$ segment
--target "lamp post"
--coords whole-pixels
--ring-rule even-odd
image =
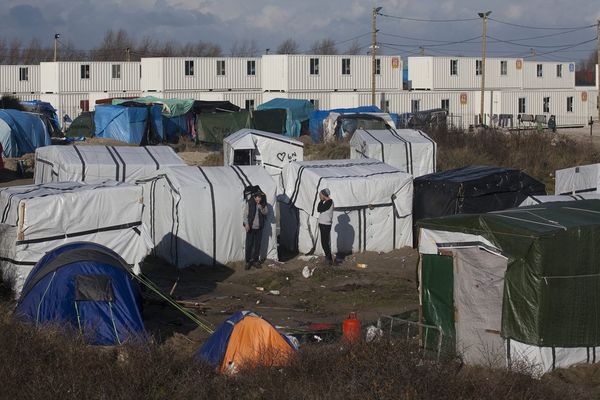
[[[481,87],[480,110],[480,121],[481,125],[485,125],[484,103],[485,81],[485,73],[486,51],[486,26],[488,17],[491,13],[491,11],[477,13],[478,15],[482,19],[483,23],[482,38],[482,51],[481,74]]]
[[[375,94],[376,86],[376,43],[376,36],[377,32],[376,23],[376,17],[379,12],[383,7],[373,7],[372,14],[372,46],[371,50],[372,60],[372,76],[371,89],[372,105],[375,106],[376,104],[376,98]]]

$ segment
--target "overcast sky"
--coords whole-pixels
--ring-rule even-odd
[[[35,37],[50,46],[54,32],[59,32],[64,41],[70,40],[80,49],[90,49],[97,45],[107,29],[125,29],[135,37],[151,35],[159,39],[174,39],[183,43],[198,40],[210,41],[220,44],[226,54],[236,40],[254,39],[261,51],[267,48],[275,49],[282,40],[291,36],[298,42],[302,50],[307,50],[315,40],[329,37],[340,43],[338,47],[341,52],[351,43],[345,40],[370,32],[372,1],[344,0],[129,0],[45,0],[41,1],[3,0],[0,14],[2,38],[20,37],[25,43]],[[382,13],[396,16],[427,19],[460,19],[477,17],[476,11],[492,10],[492,18],[517,24],[541,27],[577,27],[596,23],[600,15],[600,0],[506,0],[502,1],[474,0],[380,0],[376,5],[383,7]],[[476,39],[473,43],[448,45],[439,41],[457,41],[481,35],[481,21],[444,23],[416,22],[380,16],[377,21],[384,53],[406,55],[425,44],[425,54],[475,55],[482,45]],[[520,46],[489,42],[490,56],[526,54],[531,44],[536,44],[538,54],[557,49],[548,46],[577,43],[594,38],[596,33],[594,28],[546,38],[526,39],[559,32],[555,30],[525,29],[489,21],[488,35],[504,40],[527,39],[519,42]],[[577,60],[588,55],[596,43],[588,43],[572,49],[539,56],[544,58]],[[366,51],[371,37],[367,35],[358,39]],[[414,37],[421,40],[411,40],[406,37]]]

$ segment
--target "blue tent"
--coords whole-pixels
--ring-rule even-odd
[[[46,146],[51,144],[51,140],[46,126],[40,117],[34,114],[10,109],[0,109],[0,141],[2,144],[4,157],[20,157],[27,153],[34,153],[36,148]]]
[[[258,106],[256,110],[282,109],[286,109],[286,130],[285,135],[291,137],[296,137],[300,136],[302,122],[307,121],[311,112],[313,111],[314,107],[312,103],[308,100],[290,99],[276,98]]]
[[[145,332],[140,311],[140,300],[138,286],[133,280],[128,265],[118,254],[101,245],[85,242],[77,242],[61,246],[49,252],[37,263],[26,280],[15,314],[38,325],[52,322],[71,325],[82,333],[90,344],[99,345],[110,345],[121,344],[130,337],[143,336]]]
[[[367,113],[369,112],[380,113],[383,111],[381,109],[375,106],[360,106],[362,107],[350,108],[342,108],[327,110],[316,110],[311,112],[309,118],[309,128],[312,140],[315,144],[321,141],[323,130],[323,121],[328,117],[331,112],[342,113]]]
[[[52,131],[59,132],[61,131],[60,122],[55,109],[50,103],[38,100],[31,100],[29,101],[21,101],[20,103],[27,111],[41,114],[46,116],[51,126],[49,130]]]
[[[159,105],[135,107],[116,105],[104,105],[97,106],[95,110],[94,121],[96,129],[95,136],[101,138],[109,138],[132,144],[147,144],[154,141],[158,142],[163,140],[162,111],[162,107]]]

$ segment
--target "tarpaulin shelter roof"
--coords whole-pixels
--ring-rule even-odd
[[[421,229],[476,235],[490,242],[509,260],[505,276],[502,310],[502,336],[532,345],[551,347],[592,347],[600,345],[600,251],[597,240],[600,235],[600,200],[584,200],[574,203],[556,202],[484,214],[455,215],[419,221],[416,225]]]
[[[309,115],[309,128],[312,140],[316,143],[320,142],[323,135],[323,122],[329,115],[332,112],[343,114],[348,113],[365,113],[370,112],[381,113],[382,111],[381,109],[375,106],[361,106],[363,107],[349,108],[341,108],[326,110],[316,110],[312,111]]]
[[[162,140],[163,136],[161,106],[158,105],[145,107],[104,105],[96,107],[95,111],[94,120],[96,129],[95,136],[101,138],[109,138],[132,144],[147,144]],[[128,100],[124,104],[131,104]]]
[[[69,324],[83,334],[88,343],[98,345],[117,345],[133,337],[145,334],[144,326],[141,315],[141,302],[138,286],[132,279],[130,270],[125,261],[116,253],[104,246],[87,242],[78,242],[61,246],[48,252],[36,265],[27,279],[15,314],[38,325],[49,323]]]
[[[47,127],[39,116],[35,114],[9,109],[0,109],[0,141],[2,144],[4,157],[19,157],[25,154],[34,152],[38,147],[47,146],[51,144],[50,136]]]
[[[94,112],[83,112],[72,121],[65,133],[65,137],[92,137],[95,135]]]
[[[21,101],[20,103],[27,111],[41,114],[45,116],[49,120],[51,127],[50,131],[59,132],[61,128],[60,121],[57,115],[56,110],[50,103],[39,100],[31,100],[27,101]]]
[[[223,112],[215,113],[201,113],[196,116],[196,126],[197,140],[205,143],[222,144],[224,138],[241,129],[250,127],[250,113],[246,111],[226,113]]]
[[[287,113],[286,126],[285,136],[296,137],[300,136],[302,122],[308,120],[310,115],[314,108],[313,104],[309,100],[291,99],[276,98],[258,106],[256,110],[279,109],[285,109]]]
[[[112,99],[112,105],[121,105],[124,103],[133,101],[134,102],[146,104],[162,104],[162,115],[169,117],[174,117],[186,114],[192,110],[195,100],[191,99],[167,99],[150,96],[148,96],[129,99]]]
[[[545,185],[520,170],[516,169],[488,166],[467,166],[464,167],[426,175],[415,178],[414,183],[414,197],[413,216],[415,221],[425,218],[455,214],[497,211],[518,206],[527,196],[545,194]]]

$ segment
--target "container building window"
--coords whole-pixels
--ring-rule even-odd
[[[375,62],[375,73],[376,75],[380,75],[381,73],[381,59],[376,59]]]
[[[311,58],[310,61],[310,75],[319,75],[319,58]]]
[[[449,110],[450,100],[448,99],[442,99],[441,102],[441,108],[445,110]]]
[[[253,111],[255,106],[255,100],[253,99],[249,99],[245,100],[245,109],[248,111]]]
[[[342,75],[350,75],[350,59],[348,58],[343,58],[342,61]]]
[[[574,97],[571,96],[567,97],[567,109],[566,111],[570,113],[573,112],[573,98]]]
[[[458,60],[454,59],[452,60],[450,60],[450,74],[451,76],[455,76],[458,75]]]
[[[412,99],[414,100],[411,100],[411,113],[416,113],[420,111],[420,100],[416,99]]]
[[[550,111],[550,106],[549,108],[550,102],[550,97],[544,97],[543,100],[543,112],[545,113],[549,113]]]
[[[475,71],[475,75],[478,76],[482,75],[482,60],[476,60]]]
[[[537,64],[536,69],[537,78],[538,77],[543,77],[543,65],[541,64]]]
[[[20,67],[19,70],[19,81],[28,81],[28,67]]]
[[[226,73],[226,68],[225,70],[226,65],[225,64],[225,60],[217,60],[217,75],[220,76],[224,76]]]
[[[522,97],[518,99],[518,112],[519,114],[523,114],[526,113],[526,98]]]
[[[247,63],[247,75],[252,76],[256,75],[256,61],[254,60],[248,60]]]
[[[80,75],[81,79],[89,79],[90,77],[90,65],[88,64],[82,64],[80,67]]]
[[[500,72],[501,76],[506,76],[507,74],[507,62],[506,60],[502,60],[501,62],[500,60]]]
[[[194,61],[192,60],[186,60],[185,63],[185,76],[193,76],[194,74]]]
[[[557,64],[556,67],[556,76],[557,78],[561,78],[562,76],[562,64]]]
[[[117,64],[113,64],[111,68],[112,70],[112,78],[115,79],[120,79],[121,77],[121,65]]]

